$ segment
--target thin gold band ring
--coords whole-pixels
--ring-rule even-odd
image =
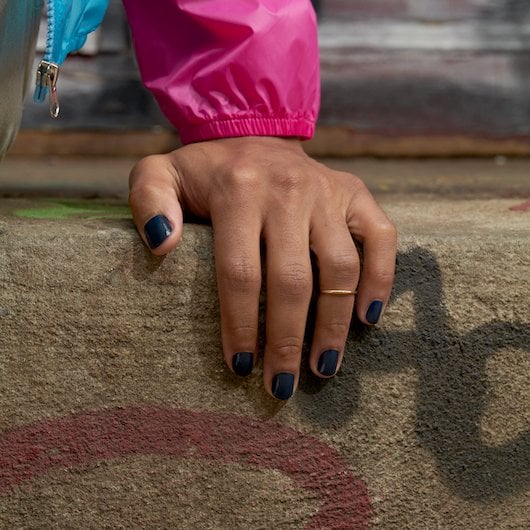
[[[324,289],[319,291],[322,294],[326,294],[330,295],[343,296],[355,295],[357,291],[338,289]]]

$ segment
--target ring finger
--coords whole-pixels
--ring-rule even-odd
[[[359,280],[360,266],[359,257],[353,241],[346,224],[342,222],[343,228],[336,230],[330,239],[329,232],[321,229],[322,223],[312,228],[311,235],[311,247],[317,258],[319,270],[320,291],[317,303],[317,310],[315,327],[310,356],[310,366],[312,371],[320,377],[330,377],[335,374],[341,363],[352,316],[355,298],[355,292]],[[341,226],[341,222],[336,222],[335,226]]]

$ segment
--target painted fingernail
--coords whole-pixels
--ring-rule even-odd
[[[278,399],[283,400],[287,400],[292,396],[294,389],[294,385],[295,377],[293,373],[282,372],[275,375],[272,382],[272,392],[274,396]]]
[[[232,361],[232,368],[236,374],[242,377],[248,376],[252,372],[253,366],[253,354],[250,352],[238,352],[233,356]]]
[[[339,352],[336,350],[327,350],[322,353],[319,359],[317,367],[318,372],[322,375],[327,376],[331,376],[335,374],[337,367],[339,356]]]
[[[172,232],[172,227],[168,219],[163,215],[157,215],[145,223],[144,230],[149,247],[152,249],[156,248],[162,244]]]
[[[367,311],[366,316],[366,320],[371,324],[376,324],[380,318],[383,306],[383,302],[379,300],[374,300],[370,305]]]

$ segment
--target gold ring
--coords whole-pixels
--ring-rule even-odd
[[[356,291],[339,289],[324,289],[319,291],[321,292],[319,293],[324,294],[342,296],[356,295]]]

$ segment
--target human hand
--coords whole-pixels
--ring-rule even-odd
[[[155,255],[163,255],[175,248],[181,238],[183,227],[183,211],[211,220],[214,234],[214,246],[220,305],[223,353],[228,366],[239,375],[249,375],[257,354],[259,296],[261,285],[260,240],[266,244],[266,340],[263,369],[264,385],[268,392],[279,399],[288,399],[297,387],[306,321],[313,285],[310,250],[315,254],[319,270],[320,290],[347,290],[358,294],[336,295],[319,293],[315,329],[310,354],[310,369],[320,377],[331,377],[340,366],[354,305],[359,319],[366,324],[375,324],[387,303],[393,282],[397,241],[396,230],[359,178],[347,173],[332,170],[307,156],[298,140],[268,137],[244,137],[213,140],[188,145],[169,154],[146,157],[135,166],[130,176],[130,203],[134,219],[141,237]],[[363,245],[363,270],[352,236]]]

